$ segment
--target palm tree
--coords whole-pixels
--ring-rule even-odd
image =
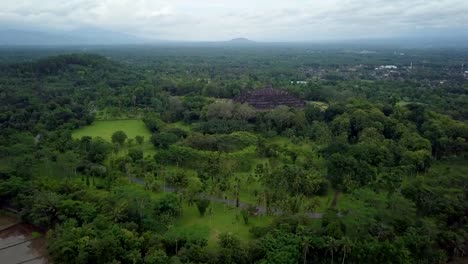
[[[348,237],[344,236],[343,238],[342,236],[340,243],[342,247],[343,255],[342,264],[344,264],[345,263],[346,253],[349,252],[349,251],[351,247],[351,241]]]
[[[332,237],[331,236],[327,243],[327,246],[331,254],[331,263],[333,264],[334,262],[334,252],[336,252],[339,247],[339,241]]]
[[[238,208],[240,205],[240,200],[239,195],[240,197],[241,182],[239,177],[236,177],[235,180],[234,190],[236,199],[236,207]]]
[[[305,237],[302,243],[303,249],[303,263],[306,264],[307,262],[307,255],[309,251],[310,245],[310,241],[308,237]]]

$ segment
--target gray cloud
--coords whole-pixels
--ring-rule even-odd
[[[286,1],[272,0],[239,0],[235,1],[215,0],[194,1],[190,0],[71,0],[67,1],[57,0],[2,0],[0,4],[0,25],[4,25],[41,28],[45,30],[70,30],[86,27],[96,27],[151,38],[160,38],[184,40],[217,40],[243,36],[259,40],[294,40],[331,39],[355,37],[377,37],[411,33],[419,30],[424,31],[457,28],[468,29],[468,2],[461,0],[395,0],[391,1],[377,0],[342,0],[312,1],[290,0]]]

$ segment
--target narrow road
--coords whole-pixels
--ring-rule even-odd
[[[236,207],[236,201],[234,200],[221,198],[204,194],[201,194],[200,197],[208,200],[212,202],[223,203],[232,206]],[[240,201],[239,202],[239,208],[247,208],[250,206],[254,206],[257,210],[257,215],[262,215],[266,214],[266,207],[254,205]],[[306,212],[305,215],[309,217],[315,219],[319,219],[323,217],[323,213],[311,212]],[[134,183],[141,185],[144,185],[144,180],[132,177],[129,177],[129,180]],[[162,189],[166,192],[176,192],[178,189],[168,186],[166,186]],[[279,215],[283,214],[283,211],[279,209],[271,208],[271,210],[275,215]]]

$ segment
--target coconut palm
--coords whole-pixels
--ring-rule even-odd
[[[336,238],[331,237],[330,238],[327,242],[327,246],[329,251],[330,251],[331,257],[331,263],[333,264],[334,262],[334,254],[338,249],[340,246],[339,240],[334,239]]]

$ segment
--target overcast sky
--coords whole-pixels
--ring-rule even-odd
[[[244,37],[261,41],[302,41],[336,39],[369,38],[398,36],[426,32],[451,32],[468,31],[468,0],[312,0],[306,1],[292,0],[117,0],[0,0],[0,29],[17,28],[40,30],[71,30],[81,28],[100,28],[155,39],[178,40],[223,40],[239,37]]]

